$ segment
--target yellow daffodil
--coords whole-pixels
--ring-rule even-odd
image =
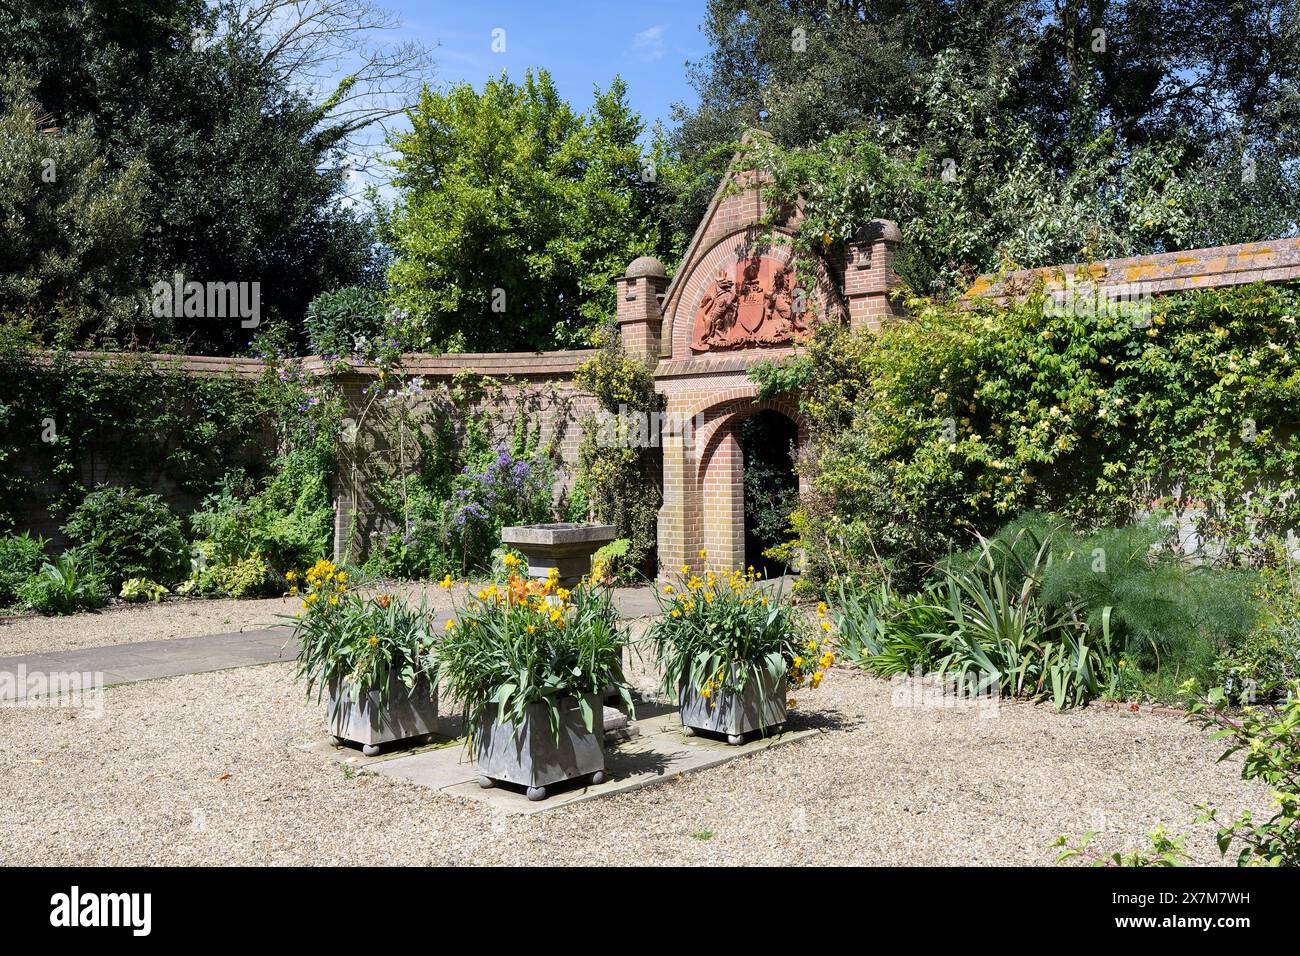
[[[451,574],[446,574],[440,582],[440,587],[445,590],[450,589],[453,582]]]
[[[455,620],[449,618],[445,624],[445,630],[449,631],[453,630],[456,625]]]

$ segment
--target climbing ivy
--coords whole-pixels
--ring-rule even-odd
[[[763,394],[796,393],[813,430],[812,496],[795,520],[806,553],[825,570],[837,562],[920,570],[955,544],[966,546],[970,528],[988,532],[1024,509],[1053,511],[1086,526],[1123,522],[1144,511],[1165,509],[1184,516],[1201,534],[1224,544],[1227,559],[1251,565],[1263,562],[1262,540],[1300,526],[1297,480],[1300,475],[1300,291],[1296,286],[1260,285],[1187,293],[1155,299],[1148,313],[1055,308],[1041,292],[1018,304],[964,309],[919,298],[909,303],[910,318],[889,325],[878,334],[822,327],[804,354],[780,364],[765,363],[752,372]]]

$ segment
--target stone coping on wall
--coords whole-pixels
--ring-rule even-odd
[[[171,367],[197,377],[233,376],[246,379],[256,379],[263,373],[264,365],[259,359],[244,357],[198,356],[184,354],[78,350],[66,353],[73,361],[100,362],[109,365],[141,362],[156,368]],[[36,362],[50,362],[49,353],[36,357]],[[317,368],[323,368],[325,364],[316,357],[311,357],[316,359]]]
[[[543,352],[455,353],[442,354],[410,353],[403,355],[395,370],[404,375],[451,376],[465,371],[487,376],[513,376],[551,378],[571,376],[582,363],[596,354],[595,349]],[[351,371],[358,374],[373,375],[378,373],[378,367],[348,361]]]
[[[569,350],[552,352],[459,353],[445,354],[409,353],[402,356],[395,368],[398,374],[449,377],[462,372],[470,372],[486,376],[515,377],[562,378],[572,376],[580,364],[595,354],[595,350]],[[200,377],[231,375],[245,379],[257,379],[266,367],[260,359],[244,357],[202,356],[162,353],[74,351],[67,354],[73,359],[87,362],[100,361],[109,364],[141,361],[159,368],[174,367],[186,373]],[[324,372],[331,366],[319,356],[301,357],[301,367],[310,372]],[[345,359],[344,363],[353,374],[365,376],[378,375],[378,367]]]
[[[1085,274],[1099,287],[1132,286],[1140,293],[1163,294],[1201,288],[1221,287],[1259,282],[1279,282],[1300,278],[1300,239],[1294,237],[1260,242],[1052,266],[979,276],[960,303],[973,306],[975,300],[1005,304],[1009,299],[1026,297],[1040,281],[1048,291],[1063,289],[1072,278]]]
[[[789,347],[745,350],[733,353],[707,353],[683,359],[659,361],[654,374],[656,379],[680,378],[734,372],[744,372],[760,361],[780,359],[799,353],[801,349]]]

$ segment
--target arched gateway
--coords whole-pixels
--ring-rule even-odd
[[[887,294],[897,280],[891,267],[900,237],[895,223],[874,221],[861,239],[820,258],[795,257],[790,241],[803,213],[796,207],[771,227],[760,226],[767,214],[761,174],[745,169],[738,159],[716,193],[671,282],[662,264],[649,256],[634,261],[618,284],[618,320],[625,349],[656,362],[657,391],[665,398],[663,449],[663,502],[657,527],[660,570],[698,563],[698,551],[706,549],[710,568],[746,566],[743,464],[740,429],[744,420],[764,408],[784,414],[796,423],[800,447],[809,437],[793,399],[755,402],[756,390],[746,374],[753,363],[795,353],[800,337],[818,322],[834,321],[872,328],[895,309]]]

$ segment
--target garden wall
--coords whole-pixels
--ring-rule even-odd
[[[90,427],[50,408],[13,409],[5,421],[22,450],[4,466],[23,478],[29,492],[9,504],[16,529],[47,537],[54,551],[68,546],[59,528],[67,516],[51,510],[50,501],[60,487],[52,478],[53,455],[44,454],[47,447],[53,452],[55,442],[75,440],[80,449],[68,478],[92,489],[98,484],[142,486],[162,496],[173,509],[184,515],[199,505],[202,495],[184,488],[159,455],[142,457],[106,416],[96,418]],[[129,403],[132,390],[146,384],[125,377],[149,369],[182,373],[178,380],[227,378],[252,382],[262,374],[262,364],[255,359],[243,358],[79,352],[67,353],[71,367],[95,367],[95,375],[124,375],[121,404]],[[269,426],[255,432],[240,432],[237,451],[229,460],[247,465],[275,451],[275,433]],[[6,373],[31,376],[31,384],[48,395],[56,389],[40,385],[41,374],[61,375],[50,358],[38,357],[34,368],[6,369]],[[182,421],[190,417],[185,408],[186,395],[180,394],[173,414]],[[174,448],[179,444],[173,435],[158,435],[158,448]],[[30,428],[28,437],[20,434]]]
[[[427,428],[448,420],[459,433],[473,416],[486,420],[492,444],[508,445],[522,420],[558,458],[557,496],[564,496],[572,486],[582,434],[580,419],[597,411],[596,399],[573,384],[576,368],[594,353],[588,350],[543,353],[465,353],[442,356],[415,354],[404,355],[395,380],[371,366],[354,366],[342,379],[347,411],[335,493],[335,558],[362,561],[376,538],[399,529],[371,493],[376,476],[412,470],[412,450],[399,446],[399,431],[393,427],[392,411],[385,407],[385,395],[406,388],[406,405]],[[410,389],[411,380],[420,380],[416,390]]]
[[[1049,292],[1060,291],[1083,275],[1102,289],[1126,286],[1138,294],[1155,295],[1207,288],[1216,288],[1260,282],[1282,282],[1300,278],[1300,239],[1289,238],[1260,242],[1106,260],[1084,264],[1058,265],[977,277],[963,302],[981,299],[1003,304],[1011,297],[1022,296],[1041,280]]]

